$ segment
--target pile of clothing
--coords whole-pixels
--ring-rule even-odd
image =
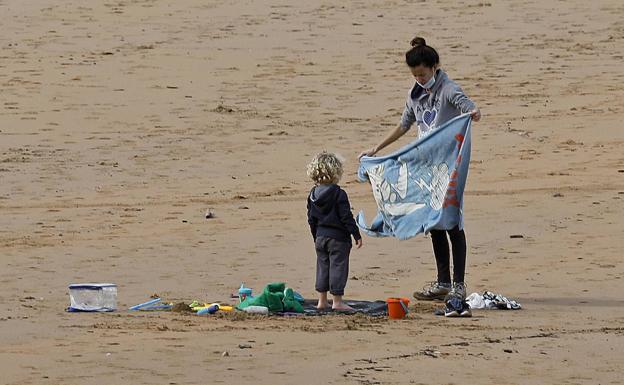
[[[513,300],[511,300],[500,294],[486,291],[481,294],[475,292],[471,294],[464,301],[460,298],[454,297],[446,299],[444,308],[439,308],[434,310],[435,315],[450,317],[472,317],[472,309],[492,309],[515,310],[523,309],[522,308],[521,304]]]
[[[486,290],[483,294],[475,293],[470,294],[466,299],[467,304],[469,305],[471,309],[493,309],[514,310],[518,310],[522,308],[521,304],[520,304],[513,300],[511,300],[500,294],[491,292]]]

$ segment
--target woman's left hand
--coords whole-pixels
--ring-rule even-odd
[[[481,118],[481,114],[479,109],[477,108],[470,112],[472,119],[476,122],[478,122]]]

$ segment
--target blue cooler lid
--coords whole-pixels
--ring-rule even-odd
[[[116,287],[116,284],[110,283],[80,283],[78,284],[71,284],[69,285],[69,289],[77,289],[94,290],[98,290],[103,288]]]

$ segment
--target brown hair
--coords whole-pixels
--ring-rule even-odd
[[[439,55],[435,49],[427,45],[425,39],[417,36],[410,41],[412,48],[406,52],[406,62],[409,67],[416,67],[423,64],[426,67],[433,68],[439,64]]]

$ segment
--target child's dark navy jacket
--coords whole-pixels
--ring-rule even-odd
[[[313,238],[315,239],[319,236],[323,236],[351,243],[351,234],[355,240],[361,239],[361,236],[352,214],[350,204],[346,192],[335,184],[315,186],[311,191],[308,197],[307,203],[308,213],[308,220]]]

